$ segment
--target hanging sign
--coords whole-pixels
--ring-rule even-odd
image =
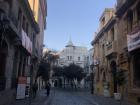
[[[128,36],[127,34],[127,38],[128,50],[129,52],[134,50],[140,48],[140,31],[137,31],[137,32],[129,34]]]

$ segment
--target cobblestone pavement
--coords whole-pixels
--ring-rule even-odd
[[[49,104],[46,105],[120,105],[120,102],[115,100],[112,98],[107,98],[100,96],[95,96],[90,94],[90,92],[80,91],[82,90],[78,91],[79,90],[75,91],[69,90],[56,89],[54,93],[54,96]],[[128,105],[125,103],[123,103],[123,105]]]

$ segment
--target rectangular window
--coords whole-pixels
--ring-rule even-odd
[[[67,56],[67,60],[69,60],[69,56]]]
[[[80,57],[78,57],[78,61],[80,61]]]
[[[70,56],[70,60],[72,60],[72,56]]]

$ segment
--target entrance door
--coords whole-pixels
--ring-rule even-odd
[[[112,74],[113,76],[113,81],[114,89],[114,93],[118,92],[117,91],[117,82],[115,78],[116,78],[116,74],[117,70],[116,63],[115,61],[112,61],[110,65]]]

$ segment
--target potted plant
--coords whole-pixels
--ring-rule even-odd
[[[116,73],[116,77],[115,77],[117,85],[120,91],[121,92],[114,93],[114,98],[117,100],[122,100],[123,99],[123,95],[126,82],[126,70],[122,69],[119,69]]]

